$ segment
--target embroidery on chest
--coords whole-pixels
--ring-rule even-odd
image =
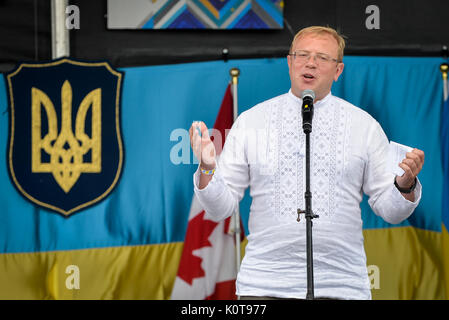
[[[277,217],[281,219],[296,221],[296,212],[298,208],[304,208],[305,172],[305,136],[302,130],[302,120],[299,106],[292,102],[284,102],[284,105],[272,105],[267,120],[269,135],[268,146],[270,162],[275,165],[271,179],[273,189],[271,205]],[[313,130],[311,136],[311,174],[312,206],[314,213],[324,217],[330,218],[338,209],[338,184],[344,168],[345,140],[348,132],[350,117],[347,115],[343,116],[343,108],[338,105],[330,104],[317,112],[313,121]]]

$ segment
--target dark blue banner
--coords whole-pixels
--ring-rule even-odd
[[[120,91],[123,74],[111,68],[107,62],[89,63],[63,59],[44,63],[26,63],[19,65],[17,69],[5,75],[9,94],[10,120],[8,159],[9,172],[12,182],[24,197],[38,205],[67,215],[93,204],[106,197],[118,182],[123,164],[123,146],[120,130]]]

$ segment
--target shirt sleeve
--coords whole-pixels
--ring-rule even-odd
[[[226,141],[222,152],[217,162],[216,170],[209,184],[204,189],[199,189],[199,181],[200,173],[199,166],[193,177],[194,187],[194,191],[200,203],[206,212],[206,217],[214,221],[219,221],[225,219],[233,214],[244,195],[245,190],[249,184],[249,170],[246,151],[246,136],[242,118],[240,116],[234,124],[226,138]]]
[[[394,224],[398,224],[409,217],[420,202],[422,191],[422,187],[418,178],[414,192],[415,198],[414,202],[405,199],[399,191],[394,185],[395,174],[388,170],[388,162],[389,142],[384,132],[378,122],[374,121],[370,128],[367,141],[367,163],[364,175],[363,191],[369,196],[368,202],[375,214],[381,217],[387,222]]]

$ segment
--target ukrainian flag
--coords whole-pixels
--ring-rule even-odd
[[[448,71],[447,64],[441,64],[441,70],[443,74],[443,80],[445,88],[445,94],[442,112],[441,115],[441,139],[442,161],[444,182],[443,187],[442,222],[442,243],[445,275],[446,293],[446,298],[449,299],[449,232],[448,234],[449,226],[449,99],[447,93],[449,88],[447,81],[447,73]]]
[[[223,88],[229,83],[229,64],[222,62],[210,62],[163,66],[157,66],[120,69],[124,74],[120,120],[125,157],[121,177],[113,191],[103,200],[68,216],[57,213],[29,201],[18,192],[8,174],[9,109],[7,81],[0,76],[0,299],[169,299],[177,273],[186,232],[193,191],[192,177],[197,167],[190,149],[188,130],[192,121],[200,119],[212,127],[221,103]],[[247,74],[259,78],[274,71],[281,66],[286,81],[265,93],[264,85],[251,92],[260,99],[268,99],[270,94],[279,94],[288,87],[288,74],[285,69],[285,62],[280,60],[237,61]],[[74,108],[82,99],[72,98]],[[59,97],[52,101],[57,109]],[[73,85],[73,96],[76,97],[77,87]],[[83,80],[89,83],[95,80],[88,77]],[[42,124],[46,117],[42,115]]]

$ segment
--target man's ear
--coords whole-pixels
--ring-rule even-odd
[[[292,63],[291,59],[291,55],[287,55],[287,61],[289,69],[291,69],[291,63]]]
[[[336,72],[334,76],[334,81],[336,82],[341,74],[342,74],[344,68],[344,64],[345,63],[341,62],[339,63],[338,63]]]

